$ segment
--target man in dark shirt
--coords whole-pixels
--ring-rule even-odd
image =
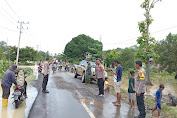
[[[114,88],[117,95],[117,101],[116,101],[112,103],[116,106],[121,106],[120,100],[121,98],[121,90],[120,92],[121,87],[122,73],[123,69],[121,65],[120,66],[120,62],[116,59],[114,61],[114,65],[116,66],[116,70],[111,69],[111,70],[114,74]]]
[[[3,92],[2,96],[3,100],[2,103],[3,101],[3,106],[6,107],[8,102],[8,98],[10,94],[10,89],[12,85],[13,82],[16,86],[17,84],[17,83],[15,79],[15,70],[17,69],[17,65],[12,65],[12,67],[6,71],[6,72],[2,80],[1,85]]]

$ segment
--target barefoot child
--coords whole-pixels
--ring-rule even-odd
[[[135,87],[134,86],[135,82],[134,78],[135,76],[135,72],[134,71],[130,71],[131,77],[129,79],[129,86],[128,90],[129,96],[129,103],[130,107],[135,108]]]
[[[152,112],[152,116],[153,116],[153,112],[156,110],[158,110],[158,118],[160,118],[161,106],[162,92],[164,90],[164,86],[162,83],[159,87],[159,88],[156,93],[155,100],[156,107],[154,108]]]
[[[108,79],[109,78],[105,77],[104,87],[104,91],[110,92],[110,86],[111,86],[113,85],[109,84]]]

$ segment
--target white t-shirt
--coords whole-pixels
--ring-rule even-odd
[[[114,74],[113,78],[114,76],[114,83],[118,82],[117,81],[117,76]]]

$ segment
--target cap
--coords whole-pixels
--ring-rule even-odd
[[[17,66],[18,65],[14,64],[12,66],[13,69],[17,68]]]

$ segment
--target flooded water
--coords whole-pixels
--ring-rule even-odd
[[[15,108],[15,104],[11,104],[13,103],[12,92],[13,94],[13,88],[11,88],[11,92],[8,103],[8,107],[2,107],[2,96],[1,98],[2,93],[1,84],[0,85],[0,118],[27,118],[33,103],[34,103],[35,99],[36,98],[38,93],[36,87],[35,89],[32,85],[32,82],[37,78],[27,78],[26,80],[28,84],[27,89],[27,93],[28,97],[25,101],[21,102],[18,109]],[[32,68],[34,70],[34,74],[37,75],[37,70],[36,66],[34,66],[29,68]]]

